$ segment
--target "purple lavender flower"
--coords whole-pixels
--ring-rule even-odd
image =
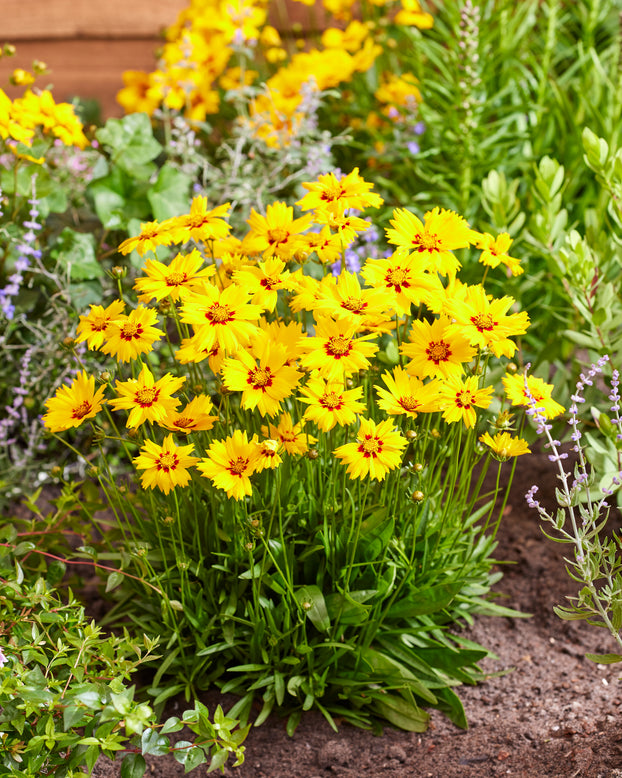
[[[38,206],[38,200],[36,196],[36,175],[32,175],[32,196],[28,201],[31,206],[29,210],[30,218],[22,223],[27,229],[17,247],[19,255],[15,263],[15,271],[8,279],[8,283],[0,292],[0,308],[8,320],[13,319],[15,314],[15,305],[12,300],[18,295],[23,279],[23,275],[29,267],[31,258],[40,259],[43,253],[36,247],[37,233],[42,226],[37,220],[39,215]]]

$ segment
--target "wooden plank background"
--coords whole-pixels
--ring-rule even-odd
[[[188,5],[188,0],[4,0],[0,3],[2,14],[0,33],[2,39],[14,42],[21,40],[38,40],[84,38],[154,38],[160,29],[172,23],[180,10]]]

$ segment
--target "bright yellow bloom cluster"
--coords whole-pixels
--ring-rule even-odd
[[[131,374],[117,379],[107,408],[126,414],[126,426],[145,441],[136,462],[144,487],[168,491],[191,482],[191,467],[236,501],[252,494],[255,474],[280,466],[283,458],[310,454],[316,443],[328,456],[345,463],[349,477],[381,480],[400,466],[409,443],[405,432],[427,427],[426,417],[436,413],[436,424],[458,424],[473,430],[492,401],[494,387],[485,383],[488,358],[510,358],[517,348],[512,338],[525,332],[530,321],[510,297],[490,298],[481,285],[466,286],[455,277],[461,265],[455,250],[488,243],[456,213],[433,208],[422,220],[407,210],[395,210],[386,239],[397,247],[389,257],[366,260],[360,277],[344,269],[337,278],[326,272],[326,257],[342,256],[366,221],[350,213],[383,203],[356,169],[345,175],[327,174],[303,185],[306,193],[297,204],[307,213],[299,217],[292,206],[277,202],[269,205],[265,214],[252,211],[242,240],[229,236],[228,203],[211,209],[204,198],[194,198],[188,215],[142,226],[140,235],[125,242],[119,250],[156,255],[160,246],[179,246],[167,263],[147,256],[142,275],[134,282],[139,304],[127,312],[125,303],[117,299],[106,307],[95,305],[79,322],[77,340],[118,359],[120,374],[129,361]],[[44,423],[55,432],[93,418],[103,408],[103,387],[95,392],[93,379],[82,373],[71,388],[64,387],[49,401]],[[527,445],[505,433],[480,437],[499,459],[524,453]],[[152,372],[157,360],[144,361],[166,334],[178,367],[159,378]],[[550,386],[531,378],[530,389],[551,416],[563,409],[550,398]],[[524,383],[508,375],[503,381],[511,404],[524,404]],[[163,303],[178,331],[156,326]],[[178,447],[174,435],[193,442]],[[206,388],[220,399],[215,408]],[[379,372],[377,357],[383,356],[384,370]],[[324,252],[331,241],[337,254]]]
[[[240,47],[258,44],[268,65],[281,65],[277,71],[262,84],[262,92],[250,102],[248,118],[239,119],[270,147],[279,148],[289,144],[298,133],[306,117],[309,94],[328,89],[350,80],[355,73],[368,71],[383,49],[374,41],[369,25],[353,20],[345,29],[330,27],[322,36],[322,48],[299,52],[288,60],[277,29],[267,24],[266,3],[259,0],[193,0],[167,32],[158,67],[154,72],[128,71],[123,75],[124,87],[116,97],[126,112],[144,111],[151,115],[160,105],[181,113],[189,120],[199,122],[219,111],[223,96],[228,99],[226,93],[256,83],[259,75],[256,71],[232,64],[234,56]],[[335,6],[337,19],[344,17]]]
[[[248,70],[242,73],[237,65],[231,66],[230,62],[237,47],[259,41],[269,61],[278,61],[282,52],[278,32],[266,24],[266,3],[259,0],[191,0],[187,8],[181,11],[176,21],[166,32],[166,42],[163,46],[158,69],[150,73],[139,71],[129,71],[124,74],[124,87],[116,97],[126,112],[144,111],[150,114],[163,105],[172,110],[182,112],[189,120],[200,121],[220,111],[221,91],[241,87],[253,80],[257,74]]]
[[[83,126],[75,113],[74,107],[67,103],[56,103],[50,91],[45,89],[37,94],[28,89],[23,96],[12,101],[0,88],[0,137],[5,140],[10,139],[30,146],[38,128],[45,134],[60,139],[64,144],[84,148],[90,144],[83,131]]]
[[[305,102],[307,94],[328,89],[351,80],[355,73],[369,71],[382,48],[374,43],[368,28],[359,22],[353,22],[344,30],[332,28],[324,32],[322,39],[324,50],[314,49],[296,54],[265,82],[265,91],[251,102],[249,119],[244,121],[249,125],[256,137],[262,138],[269,147],[278,148],[288,145],[297,134],[305,118]]]

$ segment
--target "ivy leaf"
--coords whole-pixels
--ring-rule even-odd
[[[190,177],[166,163],[160,170],[157,179],[152,187],[147,191],[147,197],[153,209],[153,215],[156,220],[160,221],[186,213],[188,208],[188,203],[191,181]]]
[[[162,150],[162,146],[153,136],[153,131],[150,118],[146,113],[132,113],[120,119],[109,119],[104,127],[99,129],[95,134],[96,138],[106,149],[110,154],[113,162],[135,179],[147,180],[153,171],[153,166],[148,164],[158,156]]]
[[[61,232],[52,251],[51,255],[70,277],[72,281],[90,280],[103,277],[105,273],[96,256],[94,235],[77,232],[66,226]]]

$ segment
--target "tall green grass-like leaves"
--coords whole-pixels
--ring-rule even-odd
[[[481,219],[481,185],[493,169],[510,180],[528,172],[531,162],[547,155],[553,156],[571,172],[570,190],[575,208],[580,211],[586,180],[574,163],[582,156],[581,127],[586,123],[605,136],[619,131],[621,87],[619,71],[619,4],[610,0],[592,0],[566,4],[554,0],[513,3],[508,0],[491,0],[478,4],[451,0],[438,6],[433,30],[411,32],[411,45],[403,59],[403,67],[411,66],[422,86],[421,117],[426,124],[422,153],[411,161],[418,201],[440,196],[445,205],[460,210],[469,218]],[[528,177],[522,183],[519,198],[527,194],[530,182]]]

